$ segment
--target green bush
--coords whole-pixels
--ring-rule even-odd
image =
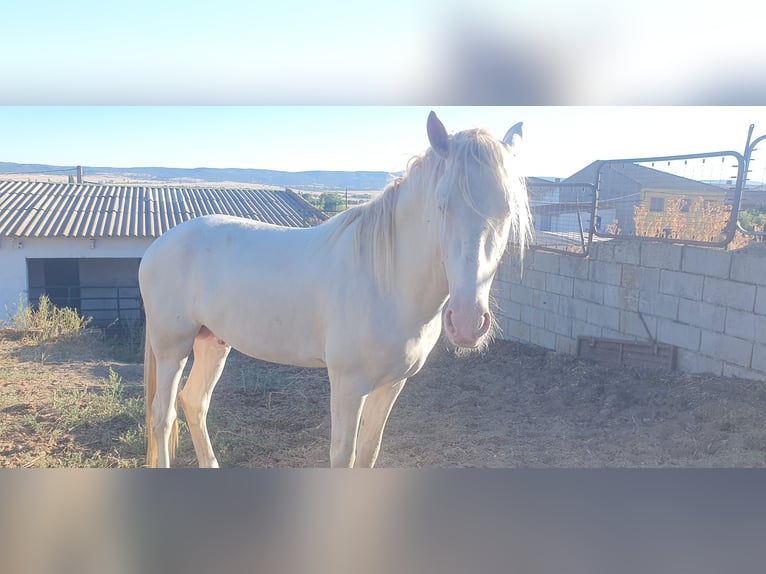
[[[36,307],[25,303],[22,297],[12,319],[12,327],[19,330],[28,332],[36,341],[45,341],[77,335],[86,329],[92,319],[83,317],[74,309],[66,307],[60,308],[53,304],[47,295],[42,295],[39,299]]]

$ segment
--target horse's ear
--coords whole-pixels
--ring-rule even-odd
[[[504,137],[502,141],[507,145],[513,147],[518,146],[521,141],[522,137],[522,128],[523,122],[519,122],[510,128]]]
[[[449,154],[449,137],[444,126],[432,110],[429,114],[427,122],[427,130],[429,141],[431,146],[440,157],[446,159]]]

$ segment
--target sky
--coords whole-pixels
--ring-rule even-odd
[[[630,107],[620,106],[293,106],[0,106],[0,161],[68,166],[79,165],[98,167],[181,167],[256,168],[289,171],[325,170],[401,172],[409,159],[427,149],[426,117],[433,108],[449,132],[483,126],[499,138],[517,121],[524,121],[522,157],[527,175],[565,178],[595,160],[658,156],[717,151],[743,151],[749,125],[755,124],[755,136],[766,134],[766,107],[724,106],[703,107],[689,106]]]
[[[660,0],[636,2],[547,0],[528,2],[501,0],[435,0],[352,3],[345,0],[217,1],[183,0],[112,2],[97,0],[28,0],[3,3],[3,32],[0,36],[0,103],[27,104],[438,104],[573,104],[577,105],[766,103],[766,48],[762,18],[755,17],[750,0],[729,0],[723,5]]]
[[[239,0],[106,3],[94,0],[32,0],[4,5],[0,52],[0,161],[112,167],[230,167],[284,170],[402,170],[410,157],[426,149],[425,118],[433,108],[451,132],[483,126],[500,137],[516,121],[524,121],[524,157],[527,175],[566,177],[594,160],[743,149],[749,124],[756,124],[756,135],[766,132],[766,57],[762,19],[753,17],[747,0],[728,0],[724,8],[661,0],[625,3],[607,0],[512,2],[499,0],[350,3],[342,0],[264,2]]]

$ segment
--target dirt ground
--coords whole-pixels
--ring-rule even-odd
[[[422,372],[409,380],[392,412],[385,434],[377,467],[766,467],[766,383],[730,378],[650,371],[590,363],[532,346],[497,340],[484,354],[460,359],[439,342]],[[209,421],[210,433],[222,467],[329,467],[329,388],[326,371],[273,365],[252,360],[233,352],[213,397]],[[79,371],[103,375],[110,365],[130,388],[140,389],[142,365],[91,360],[56,366],[62,373]],[[182,438],[177,466],[196,466],[188,432]]]
[[[458,358],[440,342],[423,370],[408,382],[389,419],[377,465],[382,467],[766,467],[766,383],[727,378],[641,370],[590,363],[532,346],[497,340],[484,355]],[[248,425],[260,439],[246,458],[229,462],[242,466],[328,467],[329,435],[329,388],[325,371],[274,366],[234,355],[213,398],[210,436],[238,432],[237,425]],[[194,464],[193,455],[187,455],[186,464]]]

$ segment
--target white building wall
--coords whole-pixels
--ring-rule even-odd
[[[152,238],[98,238],[94,240],[77,238],[20,238],[12,239],[2,238],[0,242],[0,321],[11,319],[16,309],[21,295],[26,303],[28,285],[26,260],[33,258],[140,258],[153,240]]]

